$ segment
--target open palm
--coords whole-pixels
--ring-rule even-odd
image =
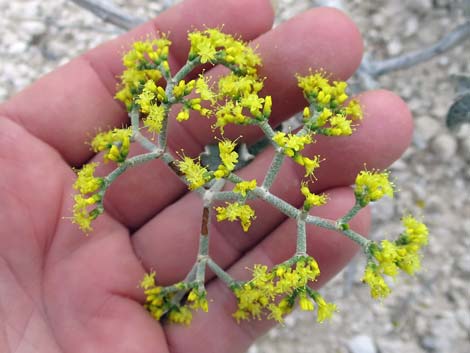
[[[343,80],[353,73],[361,60],[362,44],[357,29],[343,14],[331,9],[314,9],[270,31],[273,13],[268,0],[219,1],[188,0],[164,13],[154,20],[117,39],[87,53],[42,79],[0,107],[0,352],[72,352],[132,352],[240,352],[274,324],[269,321],[235,322],[230,315],[237,306],[231,292],[208,274],[209,313],[197,313],[190,327],[162,324],[153,320],[142,307],[144,296],[138,284],[145,271],[156,269],[159,283],[165,285],[182,280],[196,257],[201,207],[198,197],[187,192],[185,186],[158,160],[123,175],[108,192],[106,203],[108,212],[95,221],[93,234],[86,238],[66,217],[71,215],[74,174],[71,168],[96,158],[84,143],[97,129],[124,125],[128,119],[123,107],[113,99],[117,76],[122,70],[119,57],[127,44],[157,31],[169,32],[173,43],[170,63],[175,67],[184,62],[188,47],[186,36],[189,28],[224,26],[224,31],[238,34],[256,44],[264,62],[259,76],[266,76],[265,91],[274,97],[272,124],[276,125],[302,107],[302,95],[296,87],[295,73],[305,73],[309,69],[322,68]],[[358,96],[365,111],[365,120],[351,138],[318,138],[311,151],[326,158],[317,174],[316,190],[329,193],[330,202],[314,213],[331,219],[342,215],[355,201],[349,186],[365,162],[369,168],[385,168],[400,155],[409,142],[411,130],[410,116],[404,102],[387,91],[372,91]],[[295,247],[295,223],[270,207],[256,202],[255,207],[258,218],[247,236],[232,224],[212,224],[211,256],[234,276],[240,278],[254,262],[272,265],[290,257]],[[316,258],[322,271],[320,285],[337,273],[357,250],[351,242],[337,234],[309,227],[309,252]],[[209,123],[192,118],[187,124],[171,124],[169,142],[171,148],[196,156],[211,141]],[[298,190],[301,174],[294,165],[286,163],[271,191],[293,204],[301,205]],[[272,151],[268,149],[240,173],[261,178],[271,159]],[[353,227],[362,234],[367,234],[369,218],[366,209],[353,220]],[[258,131],[242,129],[226,132],[251,141],[260,136]],[[209,74],[216,75],[220,68],[212,68]]]

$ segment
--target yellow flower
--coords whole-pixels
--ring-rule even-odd
[[[77,175],[77,179],[73,185],[74,189],[79,191],[82,194],[86,194],[91,193],[99,189],[103,184],[103,178],[98,178],[94,176],[95,168],[100,164],[96,163],[88,163],[83,166],[81,170],[78,171]]]
[[[402,222],[406,229],[404,233],[404,237],[406,237],[406,243],[415,245],[419,247],[424,246],[422,245],[427,245],[428,241],[428,229],[426,225],[410,215],[406,215],[408,216],[403,217]]]
[[[190,190],[194,190],[205,185],[211,178],[208,170],[200,164],[199,159],[193,159],[187,156],[183,156],[183,160],[176,161],[177,166],[184,175],[189,185],[188,186]]]
[[[283,317],[291,311],[295,303],[296,297],[300,294],[299,304],[303,310],[313,310],[315,305],[305,295],[310,289],[306,286],[316,279],[320,273],[318,265],[314,259],[310,257],[298,258],[294,269],[285,264],[278,265],[269,271],[267,266],[259,265],[255,265],[253,271],[253,276],[251,280],[234,289],[234,293],[238,301],[238,309],[234,316],[237,320],[246,319],[253,317],[260,318],[261,314],[266,314],[270,318],[283,323]]]
[[[400,257],[399,250],[395,244],[387,240],[382,240],[380,246],[372,250],[373,255],[379,264],[379,270],[383,273],[389,276],[394,277],[398,274],[398,268],[396,264]]]
[[[177,122],[178,120],[179,122],[188,120],[190,116],[189,111],[188,109],[184,108],[177,114],[176,118]]]
[[[330,109],[326,108],[323,108],[322,112],[320,113],[316,119],[315,123],[315,127],[320,127],[325,125],[330,117],[334,114],[333,113]]]
[[[149,273],[146,273],[144,277],[140,283],[140,287],[146,290],[150,288],[155,287],[155,280],[156,272],[153,271]]]
[[[337,311],[337,307],[336,304],[326,302],[322,296],[319,293],[315,292],[313,298],[315,301],[317,305],[318,309],[317,318],[317,322],[321,323],[332,318],[333,313]]]
[[[393,198],[394,190],[394,185],[390,182],[389,177],[389,172],[384,172],[380,173],[375,171],[371,171],[363,170],[357,175],[355,183],[355,196],[362,206],[366,205],[370,202],[376,201],[384,196],[388,196]]]
[[[85,232],[92,231],[91,222],[102,212],[100,209],[96,208],[91,211],[88,211],[89,207],[95,205],[96,203],[101,201],[101,197],[97,194],[95,194],[87,198],[83,197],[80,193],[74,196],[73,215],[72,222],[78,225],[81,230]]]
[[[192,81],[187,82],[183,80],[180,80],[177,85],[173,88],[173,94],[176,99],[180,99],[185,96],[187,95],[194,89],[196,82],[195,80],[190,80]]]
[[[296,154],[294,157],[294,161],[299,164],[303,166],[304,166],[305,170],[306,170],[305,177],[313,176],[314,175],[314,171],[320,166],[320,157],[316,155],[313,159],[300,155],[302,154]]]
[[[145,127],[147,127],[148,131],[154,133],[160,133],[160,132],[162,128],[164,119],[165,119],[166,113],[165,107],[162,105],[152,104],[149,109],[148,116],[143,119],[143,123]]]
[[[193,289],[189,294],[188,296],[188,300],[191,304],[191,309],[195,310],[200,309],[204,311],[204,312],[208,312],[208,308],[207,293],[204,289],[204,291],[198,291],[197,289]]]
[[[361,119],[363,118],[363,114],[362,109],[359,102],[356,100],[351,100],[345,110],[346,115],[351,117],[354,120]]]
[[[243,114],[243,107],[237,103],[232,101],[227,101],[224,105],[220,105],[215,113],[217,118],[216,123],[212,126],[215,128],[220,128],[221,132],[224,133],[224,128],[227,124],[231,123],[241,125],[245,125],[249,124],[251,120]]]
[[[149,113],[150,109],[150,108],[154,103],[156,96],[157,89],[155,84],[154,81],[150,80],[146,82],[142,91],[138,96],[136,100],[136,105],[137,103],[140,107],[140,111],[145,114]]]
[[[219,145],[219,153],[221,161],[222,162],[214,173],[215,178],[221,178],[227,176],[230,172],[234,170],[235,167],[238,162],[238,153],[233,150],[236,148],[236,142],[226,139],[219,142],[218,147]]]
[[[325,129],[326,134],[332,136],[348,136],[352,134],[351,121],[347,119],[344,115],[337,114],[329,119],[329,122],[331,127]]]
[[[250,227],[253,219],[255,219],[255,213],[253,209],[249,205],[245,204],[241,204],[237,202],[231,203],[226,202],[227,206],[223,207],[216,207],[217,215],[217,221],[227,220],[231,222],[238,220],[240,220],[243,229],[246,233]]]
[[[299,304],[301,309],[305,311],[313,311],[315,307],[313,303],[307,296],[305,293],[302,293],[299,297]]]
[[[168,315],[168,318],[171,323],[176,323],[181,324],[188,325],[191,323],[192,319],[192,314],[190,310],[186,307],[182,306],[183,307],[175,307],[171,309]]]
[[[278,146],[283,148],[283,153],[289,157],[293,157],[297,152],[301,151],[306,147],[304,146],[313,142],[312,136],[309,134],[300,135],[292,134],[291,133],[287,134],[283,132],[277,132],[272,139]]]
[[[217,96],[215,92],[213,92],[208,83],[210,78],[199,74],[199,78],[196,80],[195,89],[196,87],[195,92],[201,96],[199,97],[203,100],[208,101],[213,105],[216,101]]]
[[[306,183],[302,183],[301,186],[301,192],[305,198],[304,205],[304,209],[309,210],[314,206],[321,206],[327,203],[327,196],[326,194],[322,194],[318,195],[310,192],[310,191]]]
[[[254,190],[256,187],[257,186],[256,179],[254,179],[250,181],[243,181],[241,182],[236,184],[233,190],[234,192],[238,193],[244,197],[246,197],[248,192]]]
[[[272,112],[272,97],[268,95],[264,98],[264,102],[263,113],[264,118],[269,118]]]
[[[362,281],[370,286],[370,294],[374,299],[387,297],[391,291],[389,287],[386,283],[383,277],[378,273],[377,267],[374,263],[369,263],[366,268]]]
[[[91,145],[94,152],[98,152],[107,150],[104,156],[105,163],[110,160],[120,163],[124,161],[129,153],[130,141],[132,134],[131,128],[121,129],[116,128],[111,131],[100,133],[92,140]]]

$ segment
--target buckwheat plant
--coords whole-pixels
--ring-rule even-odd
[[[189,32],[190,49],[187,61],[173,76],[167,59],[171,42],[167,36],[135,42],[123,58],[124,70],[116,97],[126,105],[130,119],[130,127],[98,133],[91,143],[91,148],[96,152],[104,152],[104,162],[116,163],[116,168],[104,177],[95,176],[96,163],[89,163],[77,172],[75,203],[73,209],[73,220],[86,234],[92,231],[91,223],[104,211],[103,202],[106,192],[115,179],[128,169],[155,159],[161,159],[190,189],[199,194],[203,202],[198,254],[192,269],[183,281],[164,287],[158,285],[155,271],[146,274],[140,285],[146,296],[145,307],[156,320],[167,319],[171,322],[189,324],[194,310],[208,311],[209,305],[204,284],[206,269],[210,268],[233,292],[238,301],[238,309],[233,315],[236,320],[266,317],[280,322],[298,303],[301,309],[309,311],[317,310],[317,320],[321,322],[329,318],[337,309],[335,304],[327,302],[312,286],[321,271],[315,259],[307,254],[306,223],[336,231],[360,245],[368,260],[362,281],[368,284],[372,298],[385,298],[391,291],[384,276],[395,278],[400,270],[411,275],[420,268],[420,249],[427,244],[428,229],[425,225],[408,214],[402,219],[404,230],[395,241],[384,240],[379,243],[370,240],[350,229],[349,222],[361,209],[385,196],[393,197],[395,188],[387,171],[363,170],[357,176],[354,188],[356,203],[342,218],[331,220],[310,215],[311,209],[328,203],[328,195],[312,193],[308,185],[315,181],[314,173],[323,159],[319,156],[309,157],[303,153],[304,147],[315,142],[315,135],[338,136],[350,136],[362,118],[362,111],[358,100],[348,100],[345,81],[329,81],[328,73],[321,71],[311,72],[306,76],[297,75],[298,85],[307,101],[303,114],[303,125],[297,132],[282,132],[273,130],[269,123],[272,107],[272,97],[262,95],[263,79],[256,72],[262,61],[254,50],[240,40],[217,29]],[[213,212],[218,222],[239,222],[245,233],[256,220],[255,212],[249,202],[254,199],[261,199],[297,221],[296,250],[292,257],[270,269],[262,265],[254,265],[250,281],[239,281],[233,278],[213,260],[208,250],[210,240],[209,221]],[[173,156],[167,145],[169,112],[180,122],[190,119],[213,119],[212,130],[221,132],[217,136],[219,164],[212,168],[202,163],[200,157],[195,158],[185,155],[183,150]],[[239,157],[237,150],[238,141],[224,138],[224,128],[230,124],[249,126],[262,131],[275,150],[275,154],[263,180],[245,180],[235,173]],[[270,189],[286,157],[305,168],[304,180],[299,191],[305,198],[303,205],[297,208],[271,193]],[[222,65],[229,69],[229,73],[214,82],[210,77],[201,75],[193,79],[186,78],[197,67],[208,63]],[[131,143],[139,143],[147,152],[133,157],[128,156]]]

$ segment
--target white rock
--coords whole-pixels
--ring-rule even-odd
[[[438,121],[430,117],[426,116],[423,116],[416,119],[414,123],[415,124],[415,128],[414,132],[417,139],[422,139],[426,143],[431,139],[438,134],[439,131],[443,129]]]
[[[377,349],[375,344],[371,337],[367,335],[358,335],[348,340],[347,345],[348,351],[351,353],[376,353]]]
[[[400,54],[402,50],[402,44],[399,39],[393,38],[387,45],[387,50],[389,55],[394,56]]]
[[[442,160],[446,161],[451,158],[455,156],[457,149],[457,142],[455,138],[451,135],[447,133],[444,133],[439,135],[433,139],[431,147],[433,152]]]
[[[45,33],[47,29],[46,25],[42,22],[36,21],[27,21],[21,24],[22,30],[23,30],[27,33],[32,36],[37,36]]]
[[[21,41],[17,41],[19,42],[12,43],[9,48],[8,52],[11,54],[21,54],[23,53],[27,50],[27,46],[28,47],[26,43]]]
[[[408,37],[414,35],[417,31],[419,27],[419,24],[417,18],[414,16],[410,16],[408,20],[406,21],[404,34]]]

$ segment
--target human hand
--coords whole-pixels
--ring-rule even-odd
[[[274,324],[270,321],[243,321],[238,325],[231,316],[236,306],[235,299],[228,289],[209,275],[207,282],[210,313],[196,313],[190,327],[161,324],[153,320],[141,306],[145,296],[137,286],[146,271],[156,268],[160,284],[167,285],[181,280],[190,268],[196,255],[198,238],[194,231],[200,225],[200,201],[159,160],[125,173],[108,191],[106,204],[108,212],[94,222],[95,231],[88,237],[62,216],[71,215],[74,174],[71,169],[95,158],[85,143],[98,127],[105,129],[125,124],[128,118],[124,108],[113,98],[117,76],[121,71],[121,53],[132,41],[155,31],[171,32],[173,67],[185,58],[188,47],[186,36],[191,27],[215,27],[224,23],[224,31],[239,34],[246,40],[254,40],[263,59],[260,76],[266,76],[265,93],[273,96],[273,126],[303,107],[304,101],[293,74],[321,67],[338,79],[347,79],[359,65],[363,45],[356,28],[343,14],[331,9],[312,10],[270,31],[273,13],[267,0],[217,1],[190,0],[164,13],[154,20],[117,39],[87,53],[42,79],[0,107],[0,222],[0,347],[2,352],[240,352]],[[326,159],[318,171],[314,190],[329,193],[329,204],[314,210],[316,215],[333,219],[345,213],[355,201],[349,186],[363,166],[382,169],[398,158],[408,144],[411,133],[410,114],[402,101],[390,92],[374,91],[359,95],[366,116],[352,137],[341,138],[319,138],[310,150]],[[280,262],[291,254],[296,241],[285,234],[295,234],[295,222],[255,201],[254,206],[259,221],[255,221],[248,235],[242,233],[238,225],[212,223],[211,256],[237,279],[255,262],[270,265]],[[323,284],[344,266],[356,250],[355,244],[335,233],[310,226],[308,252],[316,258],[322,271],[318,284]],[[170,125],[169,147],[192,155],[198,154],[211,139],[210,129],[199,120],[192,119],[185,124]],[[298,190],[301,174],[293,164],[286,163],[271,191],[295,205],[302,203]],[[240,174],[253,176],[262,175],[271,159],[272,151],[266,150]],[[365,209],[352,220],[352,228],[364,235],[368,231],[369,215]],[[259,137],[258,131],[227,129],[227,133],[252,141]],[[221,69],[215,68],[208,74],[215,75]]]

